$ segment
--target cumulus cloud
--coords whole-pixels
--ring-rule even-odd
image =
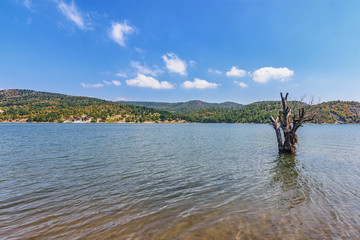
[[[122,85],[120,81],[114,80],[111,81],[113,85],[118,86]]]
[[[243,88],[246,88],[248,85],[246,83],[237,81],[235,81],[233,82]]]
[[[287,80],[294,75],[294,71],[290,70],[289,69],[285,67],[281,68],[266,67],[256,70],[253,74],[253,79],[255,82],[264,83],[268,82],[271,79],[276,79],[281,81],[285,81]]]
[[[219,84],[208,82],[208,81],[197,78],[196,79],[195,77],[193,82],[189,81],[185,81],[182,86],[187,89],[197,88],[198,89],[215,88],[218,86],[219,86]]]
[[[81,86],[84,88],[99,88],[104,87],[104,84],[100,83],[92,84],[81,83]]]
[[[119,72],[115,74],[117,75],[115,76],[120,77],[127,78],[128,77],[126,73]]]
[[[139,73],[136,78],[132,79],[126,80],[126,84],[130,86],[134,86],[147,88],[160,89],[173,89],[174,87],[172,84],[166,81],[161,81],[161,82],[152,77]]]
[[[116,80],[109,81],[103,80],[103,83],[108,86],[114,85],[115,86],[120,86],[121,84],[121,82]]]
[[[57,6],[61,13],[68,19],[73,22],[81,29],[86,29],[86,25],[83,14],[78,10],[76,6],[74,1],[72,1],[68,4],[67,4],[63,1],[61,0],[57,2]]]
[[[187,66],[185,61],[180,59],[180,58],[173,53],[168,53],[162,57],[165,62],[167,69],[171,72],[177,73],[181,75],[187,75],[187,74],[186,70]]]
[[[219,70],[214,69],[216,70],[209,68],[208,71],[209,73],[214,74],[222,74],[223,72]]]
[[[226,76],[233,77],[245,77],[246,75],[246,71],[238,68],[235,66],[233,66],[227,73],[226,71]]]
[[[122,22],[124,23],[120,23],[118,22],[112,23],[110,34],[109,33],[110,38],[121,46],[124,47],[126,46],[125,41],[127,37],[135,32],[135,27],[131,26],[127,23],[127,21]]]
[[[151,69],[147,66],[145,64],[143,65],[139,62],[135,61],[131,61],[130,65],[131,65],[132,68],[136,69],[137,73],[148,75],[155,76],[157,76],[163,73],[163,70],[160,69],[155,66],[155,69]]]

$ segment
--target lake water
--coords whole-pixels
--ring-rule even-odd
[[[299,141],[298,152],[295,156],[278,154],[275,132],[269,125],[245,124],[0,124],[0,239],[233,239],[358,239],[360,228],[360,125],[308,125],[298,130]]]

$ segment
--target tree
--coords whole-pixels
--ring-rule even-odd
[[[310,117],[305,116],[305,112],[304,107],[299,107],[298,111],[298,115],[292,114],[292,110],[289,108],[287,100],[288,92],[284,98],[282,93],[280,93],[282,104],[283,111],[279,111],[279,114],[275,121],[273,116],[270,117],[271,123],[276,133],[278,145],[278,149],[280,153],[292,153],[292,154],[296,153],[296,145],[298,141],[298,136],[297,138],[296,132],[300,126],[301,127],[304,122],[313,120],[314,116]],[[282,137],[284,137],[284,141],[282,141]],[[281,134],[281,129],[282,131],[283,134]]]

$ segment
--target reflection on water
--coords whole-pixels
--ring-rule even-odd
[[[360,169],[360,125],[347,125],[305,126],[299,133],[300,144],[296,156],[277,154],[277,145],[273,129],[267,125],[245,124],[46,124],[0,124],[0,239],[209,239],[356,239],[360,231],[360,195],[359,191]]]
[[[281,188],[279,195],[279,200],[280,204],[290,209],[296,207],[296,205],[301,204],[305,201],[309,200],[310,189],[307,185],[307,180],[302,176],[302,172],[304,169],[298,167],[297,162],[296,155],[290,154],[279,154],[274,162],[275,166],[271,170],[273,177],[271,183],[272,186],[279,184]]]

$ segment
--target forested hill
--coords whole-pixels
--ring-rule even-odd
[[[267,101],[257,102],[239,107],[227,107],[215,105],[209,105],[212,107],[196,109],[197,108],[181,107],[177,108],[173,106],[171,112],[148,107],[125,104],[87,97],[80,97],[51,93],[28,90],[4,90],[0,92],[0,122],[191,122],[214,123],[268,123],[270,116],[277,116],[281,107],[280,101]],[[309,116],[315,116],[313,123],[360,123],[360,102],[333,101],[310,106],[300,102],[291,102],[289,103],[295,113],[297,108],[304,107]],[[190,105],[196,104],[201,101],[189,101]],[[204,105],[202,101],[200,105]]]
[[[177,116],[170,116],[170,112],[139,106],[132,106],[113,102],[95,98],[85,97],[71,96],[60,94],[27,90],[20,90],[15,89],[11,90],[4,90],[0,91],[0,121],[31,122],[62,122],[66,121],[73,122],[135,122],[155,122],[160,121],[164,122],[168,121],[175,120]]]
[[[316,114],[316,118],[318,123],[360,123],[360,103],[353,101],[331,101],[323,103],[315,105],[311,109],[311,111]]]
[[[145,102],[131,102],[131,104],[135,104],[140,103],[140,105],[149,106],[160,109],[166,109],[175,112],[185,113],[186,115],[181,117],[190,122],[217,123],[265,123],[269,122],[270,115],[276,117],[281,109],[281,101],[264,101],[252,103],[247,105],[243,105],[229,102],[230,103],[227,107],[225,102],[218,105],[199,101],[191,101],[183,103],[167,103]],[[294,102],[290,103],[295,111],[300,107],[305,107],[309,117],[315,116],[313,123],[360,123],[360,102],[340,101],[332,101],[310,106],[304,103],[298,102]],[[198,102],[201,107],[197,108],[193,106]]]
[[[179,111],[184,112],[203,109],[216,107],[223,108],[235,109],[239,108],[243,106],[244,105],[232,102],[216,103],[211,103],[205,102],[198,100],[191,100],[193,101],[183,102],[170,103],[166,102],[155,102],[133,101],[118,101],[119,103],[132,105],[143,106],[149,107],[161,110],[174,111]]]
[[[221,108],[212,108],[199,110],[191,113],[188,117],[188,121],[210,123],[218,123],[222,122],[231,123],[268,123],[270,116],[276,117],[281,109],[282,109],[280,101],[264,101],[260,102],[256,102],[251,104],[245,105],[241,108],[233,110]],[[310,118],[314,116],[312,123],[360,123],[360,102],[337,101],[333,101],[314,105],[309,105],[299,102],[289,102],[289,104],[292,108],[294,113],[297,113],[298,108],[304,107],[307,114]]]

